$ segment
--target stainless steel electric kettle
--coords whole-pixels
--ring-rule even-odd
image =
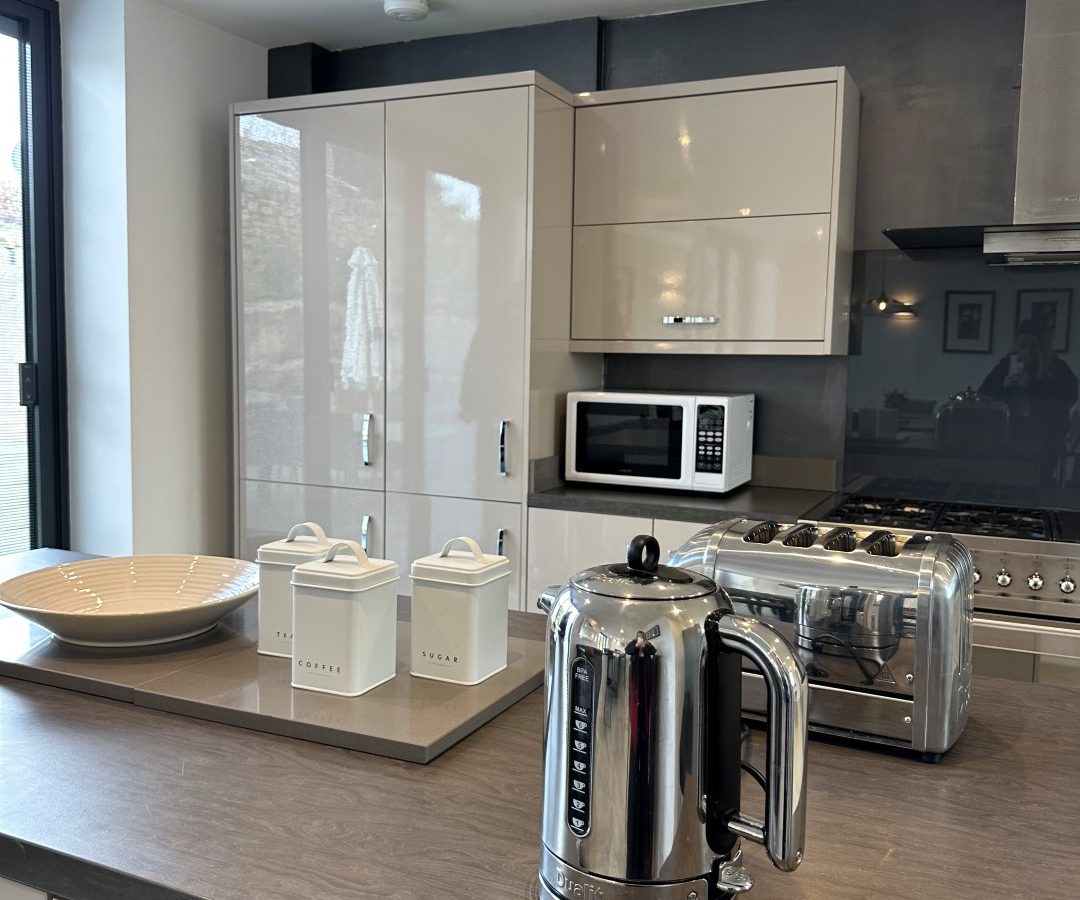
[[[546,589],[538,603],[549,615],[540,897],[549,900],[603,897],[609,900],[715,900],[750,889],[753,880],[740,863],[740,837],[764,844],[771,860],[780,870],[793,871],[802,860],[805,824],[807,687],[805,671],[788,642],[768,625],[733,613],[728,596],[710,579],[683,569],[658,565],[660,550],[655,538],[641,534],[630,541],[627,563],[599,566],[577,573],[567,585]],[[769,695],[765,823],[740,813],[741,657],[747,657],[762,671]]]

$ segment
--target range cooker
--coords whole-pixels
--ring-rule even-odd
[[[952,490],[965,500],[952,500],[941,492],[941,483],[921,480],[874,478],[839,497],[835,496],[809,512],[804,520],[830,524],[887,528],[904,535],[928,531],[950,532],[970,549],[975,563],[975,646],[999,653],[983,655],[991,672],[1036,680],[1080,682],[1080,512],[1045,509],[1019,503],[1023,492],[1012,489],[956,485]],[[973,496],[990,502],[969,502]]]

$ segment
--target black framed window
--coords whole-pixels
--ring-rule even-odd
[[[53,0],[0,0],[0,554],[43,546],[68,547],[62,272],[62,212],[58,6]]]

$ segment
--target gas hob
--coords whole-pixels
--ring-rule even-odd
[[[824,514],[823,518],[833,521],[921,530],[945,531],[950,533],[1031,540],[1060,540],[1063,536],[1058,516],[1052,511],[1030,508],[1018,508],[990,505],[929,501],[861,495],[852,495]]]
[[[1020,506],[917,499],[901,496],[878,496],[867,493],[858,493],[831,500],[809,512],[803,520],[827,525],[871,526],[907,534],[934,531],[951,533],[971,550],[976,566],[975,604],[977,609],[1012,616],[1022,615],[1045,619],[1080,621],[1080,513]]]

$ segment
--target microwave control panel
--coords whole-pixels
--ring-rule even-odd
[[[697,406],[697,421],[695,471],[701,473],[723,473],[723,464],[725,409],[722,405],[702,404]]]

